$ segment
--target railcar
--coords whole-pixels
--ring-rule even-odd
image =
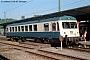
[[[6,28],[7,32],[6,33],[7,38],[9,38],[13,40],[16,40],[14,39],[18,40],[22,40],[23,41],[29,39],[34,39],[34,41],[38,41],[39,39],[40,42],[47,43],[51,43],[51,42],[55,43],[59,43],[60,42],[59,37],[62,36],[63,36],[64,39],[66,35],[67,37],[67,41],[70,41],[69,42],[70,45],[72,43],[70,42],[75,42],[77,39],[78,41],[78,39],[80,35],[79,36],[79,31],[76,18],[71,16],[62,16],[60,17],[55,17],[46,19],[36,20],[25,22],[17,23],[8,25]],[[68,44],[68,43],[66,42],[65,44],[69,45]]]

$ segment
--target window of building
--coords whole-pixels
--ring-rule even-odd
[[[56,23],[52,23],[52,31],[56,31]]]
[[[32,31],[32,25],[29,25],[29,31]]]
[[[49,25],[50,24],[46,23],[44,25],[44,31],[49,31]]]
[[[20,32],[20,26],[18,26],[18,32]]]
[[[28,31],[28,26],[25,26],[25,31]]]
[[[21,26],[21,30],[23,33],[24,30],[24,26]]]
[[[17,27],[15,27],[15,32],[17,32]]]
[[[34,31],[37,31],[37,25],[33,25]]]

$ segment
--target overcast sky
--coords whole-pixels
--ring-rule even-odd
[[[19,19],[17,20],[21,19],[21,17],[22,15],[26,17],[24,18],[29,18],[35,15],[41,15],[57,12],[58,10],[58,0],[4,0],[0,0],[0,18],[4,18],[4,12],[6,12],[6,18],[8,18]],[[90,0],[60,0],[60,10],[62,11],[72,9],[81,7],[85,6],[90,5]],[[18,2],[1,2],[3,1],[18,1]],[[27,1],[25,2],[22,1]],[[20,3],[19,1],[20,1],[21,1]]]

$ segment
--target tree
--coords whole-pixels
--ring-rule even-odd
[[[21,19],[25,19],[25,16],[21,16]]]

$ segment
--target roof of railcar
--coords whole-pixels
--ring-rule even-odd
[[[75,20],[76,22],[76,18],[71,16],[63,16],[59,17],[55,17],[46,19],[38,20],[33,20],[31,21],[18,23],[14,24],[10,24],[9,26],[20,25],[26,24],[30,24],[42,22],[54,21],[61,20]]]

